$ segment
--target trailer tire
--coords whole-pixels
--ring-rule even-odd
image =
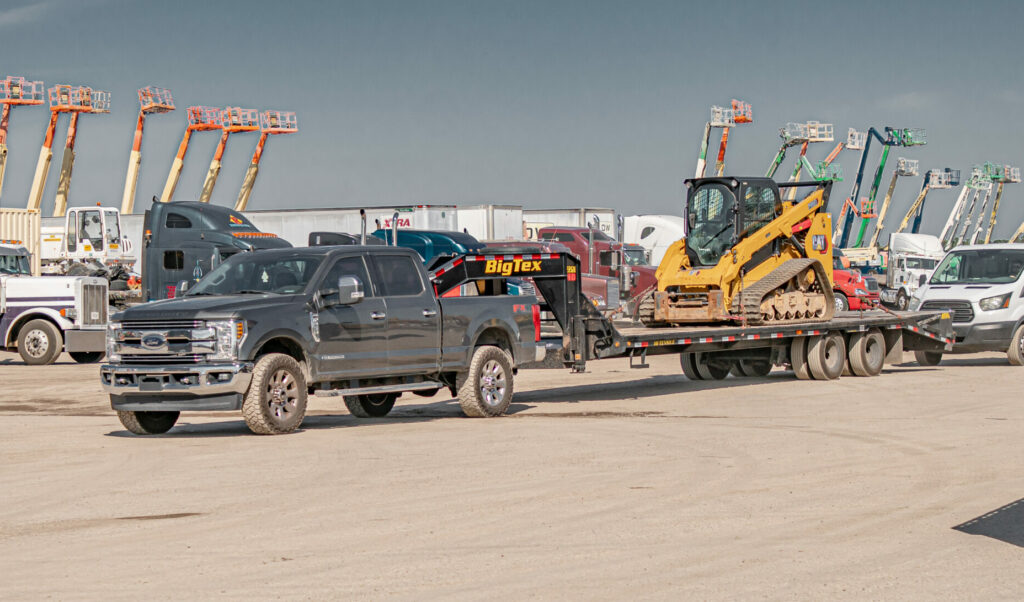
[[[264,435],[284,434],[294,431],[303,421],[307,407],[308,391],[304,375],[298,362],[288,355],[277,353],[269,353],[259,358],[256,363],[250,384],[243,401],[242,412],[246,424],[253,433]]]
[[[848,350],[848,362],[850,370],[856,376],[868,377],[879,375],[882,371],[886,354],[886,346],[884,336],[876,328],[866,332],[859,332],[851,335]]]
[[[1016,328],[1007,351],[1008,360],[1011,365],[1018,366],[1024,365],[1024,323]]]
[[[803,336],[794,338],[790,348],[790,362],[796,378],[803,380],[810,380],[811,376],[807,360],[807,341],[808,337]]]
[[[694,357],[695,353],[685,352],[680,354],[680,362],[682,370],[687,378],[694,381],[703,380],[697,369]]]
[[[359,418],[369,418],[386,416],[392,409],[398,396],[396,393],[385,393],[381,394],[349,395],[342,397],[347,408],[352,415]]]
[[[742,374],[748,377],[765,377],[770,373],[773,367],[771,361],[767,360],[754,360],[745,359],[739,360],[738,365]]]
[[[476,347],[467,373],[460,373],[457,377],[458,400],[465,415],[471,417],[496,417],[505,413],[512,400],[514,380],[512,361],[507,353],[498,347],[489,345]]]
[[[179,411],[117,411],[118,417],[122,425],[130,432],[137,435],[149,435],[166,433],[173,427],[180,415]]]
[[[69,352],[69,354],[76,363],[85,364],[95,363],[104,357],[105,353],[100,351],[96,351],[94,352]]]
[[[840,377],[847,359],[845,340],[841,334],[836,332],[813,337],[808,348],[807,361],[808,367],[813,378],[817,380],[832,380]]]
[[[709,363],[711,357],[709,353],[697,352],[694,359],[697,371],[703,380],[721,380],[727,377],[732,367],[724,368],[720,366],[716,366]]]
[[[33,319],[22,326],[18,335],[18,351],[25,363],[29,365],[48,365],[54,363],[59,356],[63,348],[63,337],[57,326],[48,320],[40,319]]]
[[[914,353],[915,359],[920,366],[937,366],[941,362],[942,356],[942,352],[929,351],[915,350]]]

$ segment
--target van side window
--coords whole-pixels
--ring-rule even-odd
[[[374,258],[376,262],[384,295],[393,296],[409,296],[422,294],[424,288],[418,267],[410,257],[402,255],[379,255]]]
[[[164,254],[163,265],[165,270],[180,270],[184,269],[184,252],[179,250],[180,251],[165,251]]]
[[[167,228],[176,228],[187,229],[192,228],[192,223],[188,218],[180,214],[172,212],[168,212],[165,223]]]

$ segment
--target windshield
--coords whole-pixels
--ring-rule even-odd
[[[734,213],[735,197],[727,187],[721,184],[709,184],[699,188],[691,197],[687,209],[688,231],[686,245],[697,257],[699,266],[711,266],[717,264],[722,255],[731,247],[734,230]]]
[[[908,257],[906,260],[906,269],[922,269],[929,270],[934,269],[937,263],[936,259],[916,258]]]
[[[116,212],[110,211],[105,211],[104,213],[106,232],[106,241],[108,245],[115,245],[120,243],[120,234],[118,221]]]
[[[322,257],[299,256],[293,253],[238,253],[212,271],[188,292],[186,296],[205,295],[259,294],[267,293],[282,294],[300,293],[305,289],[322,261]]]
[[[952,252],[943,259],[930,280],[930,284],[957,284],[978,283],[993,284],[1015,282],[1024,268],[1024,249],[998,249],[996,250],[971,250]]]
[[[646,265],[647,260],[645,251],[641,249],[628,249],[623,251],[624,262],[628,265],[635,266]]]
[[[21,255],[8,255],[0,254],[0,273],[6,274],[31,275],[28,257]]]

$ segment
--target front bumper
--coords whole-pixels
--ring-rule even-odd
[[[976,323],[960,324],[954,323],[955,341],[953,349],[954,353],[961,352],[1004,351],[1008,349],[1017,322],[1002,322]]]
[[[848,297],[849,306],[851,310],[868,310],[877,307],[879,303],[879,293],[870,293],[865,296],[852,296]]]
[[[253,365],[250,361],[230,364],[140,365],[108,364],[101,366],[101,381],[104,391],[110,395],[112,409],[117,410],[150,411],[240,410],[243,396],[251,382]]]
[[[70,352],[88,352],[105,351],[105,330],[89,330],[69,329],[64,332],[64,337],[65,351]]]

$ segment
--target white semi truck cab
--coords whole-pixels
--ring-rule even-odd
[[[931,310],[946,309],[951,311],[955,337],[952,353],[965,353],[991,351],[1005,351],[1011,364],[1024,365],[1024,250],[1024,244],[965,245],[951,250],[940,262],[926,285],[922,286],[911,303],[911,309]],[[941,358],[941,353],[929,352],[927,357],[919,355],[918,362],[934,366]]]
[[[946,254],[938,237],[932,235],[904,233],[890,233],[885,285],[880,294],[881,302],[902,311],[908,309],[910,300],[921,286],[928,281],[939,262]]]
[[[63,351],[67,350],[75,361],[82,363],[96,362],[103,357],[105,348],[105,333],[108,316],[107,282],[103,278],[58,276],[32,277],[29,265],[30,254],[26,248],[12,242],[0,243],[0,349],[18,352],[28,365],[52,364]]]

